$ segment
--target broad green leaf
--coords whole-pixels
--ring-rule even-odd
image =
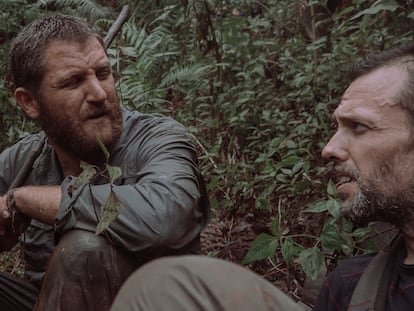
[[[281,162],[283,165],[284,166],[288,166],[293,165],[301,161],[302,159],[300,157],[296,156],[290,156],[286,158]],[[294,144],[294,142],[291,143]]]
[[[349,220],[343,217],[341,218],[343,230],[344,231],[348,233],[351,233],[352,232],[354,227],[353,223]]]
[[[314,247],[301,251],[299,255],[299,260],[303,270],[308,277],[313,280],[316,280],[323,263],[324,259],[324,257],[320,250],[316,247]]]
[[[359,18],[360,16],[367,15],[374,15],[382,11],[389,11],[393,12],[401,6],[394,0],[383,0],[385,1],[380,1],[376,2],[373,6],[358,13],[354,16],[351,19],[351,20]]]
[[[307,212],[316,213],[320,213],[328,210],[327,202],[329,201],[323,200],[319,200],[314,202],[313,202],[310,206],[303,211]]]
[[[362,241],[367,238],[372,231],[372,228],[368,227],[362,227],[364,228],[359,228],[353,231],[351,235],[352,235],[353,239],[354,237],[357,244],[358,243]]]
[[[270,227],[273,234],[277,239],[280,238],[281,234],[280,228],[279,215],[277,214],[272,222]]]
[[[96,167],[87,163],[83,161],[81,161],[80,166],[82,170],[82,171],[79,175],[74,183],[71,188],[70,191],[74,191],[80,187],[80,186],[91,182],[91,179],[96,175],[97,171]]]
[[[298,162],[293,166],[292,171],[292,175],[296,174],[298,172],[302,169],[304,163],[305,162],[302,161]]]
[[[244,265],[263,259],[270,257],[274,254],[278,245],[278,240],[274,237],[265,233],[261,233],[263,234],[259,234],[253,242],[251,247],[244,258],[242,264]]]
[[[283,258],[291,265],[295,264],[294,263],[294,256],[296,256],[304,249],[294,244],[293,240],[291,237],[287,237],[281,246],[281,251]]]
[[[322,232],[320,237],[321,243],[323,248],[327,250],[341,250],[344,243],[344,241],[339,232],[336,226],[331,224],[327,224],[324,228]]]
[[[327,191],[328,195],[332,196],[330,197],[335,197],[337,193],[337,190],[335,185],[330,179],[327,187]]]
[[[107,197],[101,206],[101,209],[100,218],[96,228],[96,234],[98,235],[108,228],[111,223],[115,220],[121,211],[122,209],[122,205],[120,201],[114,192],[111,190],[110,194]]]
[[[330,199],[326,202],[326,206],[329,213],[331,215],[336,219],[340,217],[340,206],[338,201],[334,199]]]
[[[112,166],[108,164],[106,164],[106,169],[107,169],[110,181],[111,185],[112,184],[122,175],[122,171],[120,167],[116,166]]]

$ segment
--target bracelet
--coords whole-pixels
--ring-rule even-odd
[[[11,216],[12,220],[12,228],[14,227],[14,223],[15,215],[17,211],[16,206],[16,202],[14,196],[14,192],[18,189],[16,188],[12,188],[14,189],[10,189],[7,193],[6,201],[6,205]]]

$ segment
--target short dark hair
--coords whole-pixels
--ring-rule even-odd
[[[408,110],[414,121],[414,41],[388,50],[377,53],[371,53],[356,61],[351,67],[348,73],[348,76],[351,82],[360,77],[366,74],[368,74],[382,67],[391,66],[399,66],[407,71],[407,80],[396,100],[400,103],[402,107]]]
[[[84,43],[91,38],[96,38],[104,48],[103,40],[100,35],[93,29],[91,25],[77,17],[58,14],[39,18],[28,25],[17,35],[13,42],[10,52],[9,78],[13,84],[13,88],[24,87],[39,95],[39,90],[44,73],[45,65],[44,53],[48,45],[52,42],[61,40],[64,41]]]

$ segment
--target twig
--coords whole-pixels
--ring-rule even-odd
[[[213,160],[211,156],[209,156],[209,152],[207,150],[203,145],[195,136],[196,135],[190,134],[199,147],[203,152],[207,157],[208,155],[208,160],[210,161],[213,166],[213,167],[217,169],[218,166],[217,165],[214,160]]]
[[[105,47],[108,48],[122,27],[128,17],[129,6],[125,5],[122,9],[117,18],[108,31],[108,32],[103,40],[104,42]]]

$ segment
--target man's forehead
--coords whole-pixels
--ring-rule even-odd
[[[45,48],[45,53],[51,54],[54,53],[63,53],[67,52],[69,53],[74,51],[85,52],[92,50],[101,51],[105,54],[105,51],[98,39],[94,37],[91,37],[83,41],[73,40],[54,40],[48,43]]]
[[[58,41],[51,42],[47,47],[45,53],[45,60],[46,70],[49,70],[67,66],[74,66],[98,64],[107,64],[109,61],[104,49],[96,38],[92,38],[82,43],[80,42]]]

